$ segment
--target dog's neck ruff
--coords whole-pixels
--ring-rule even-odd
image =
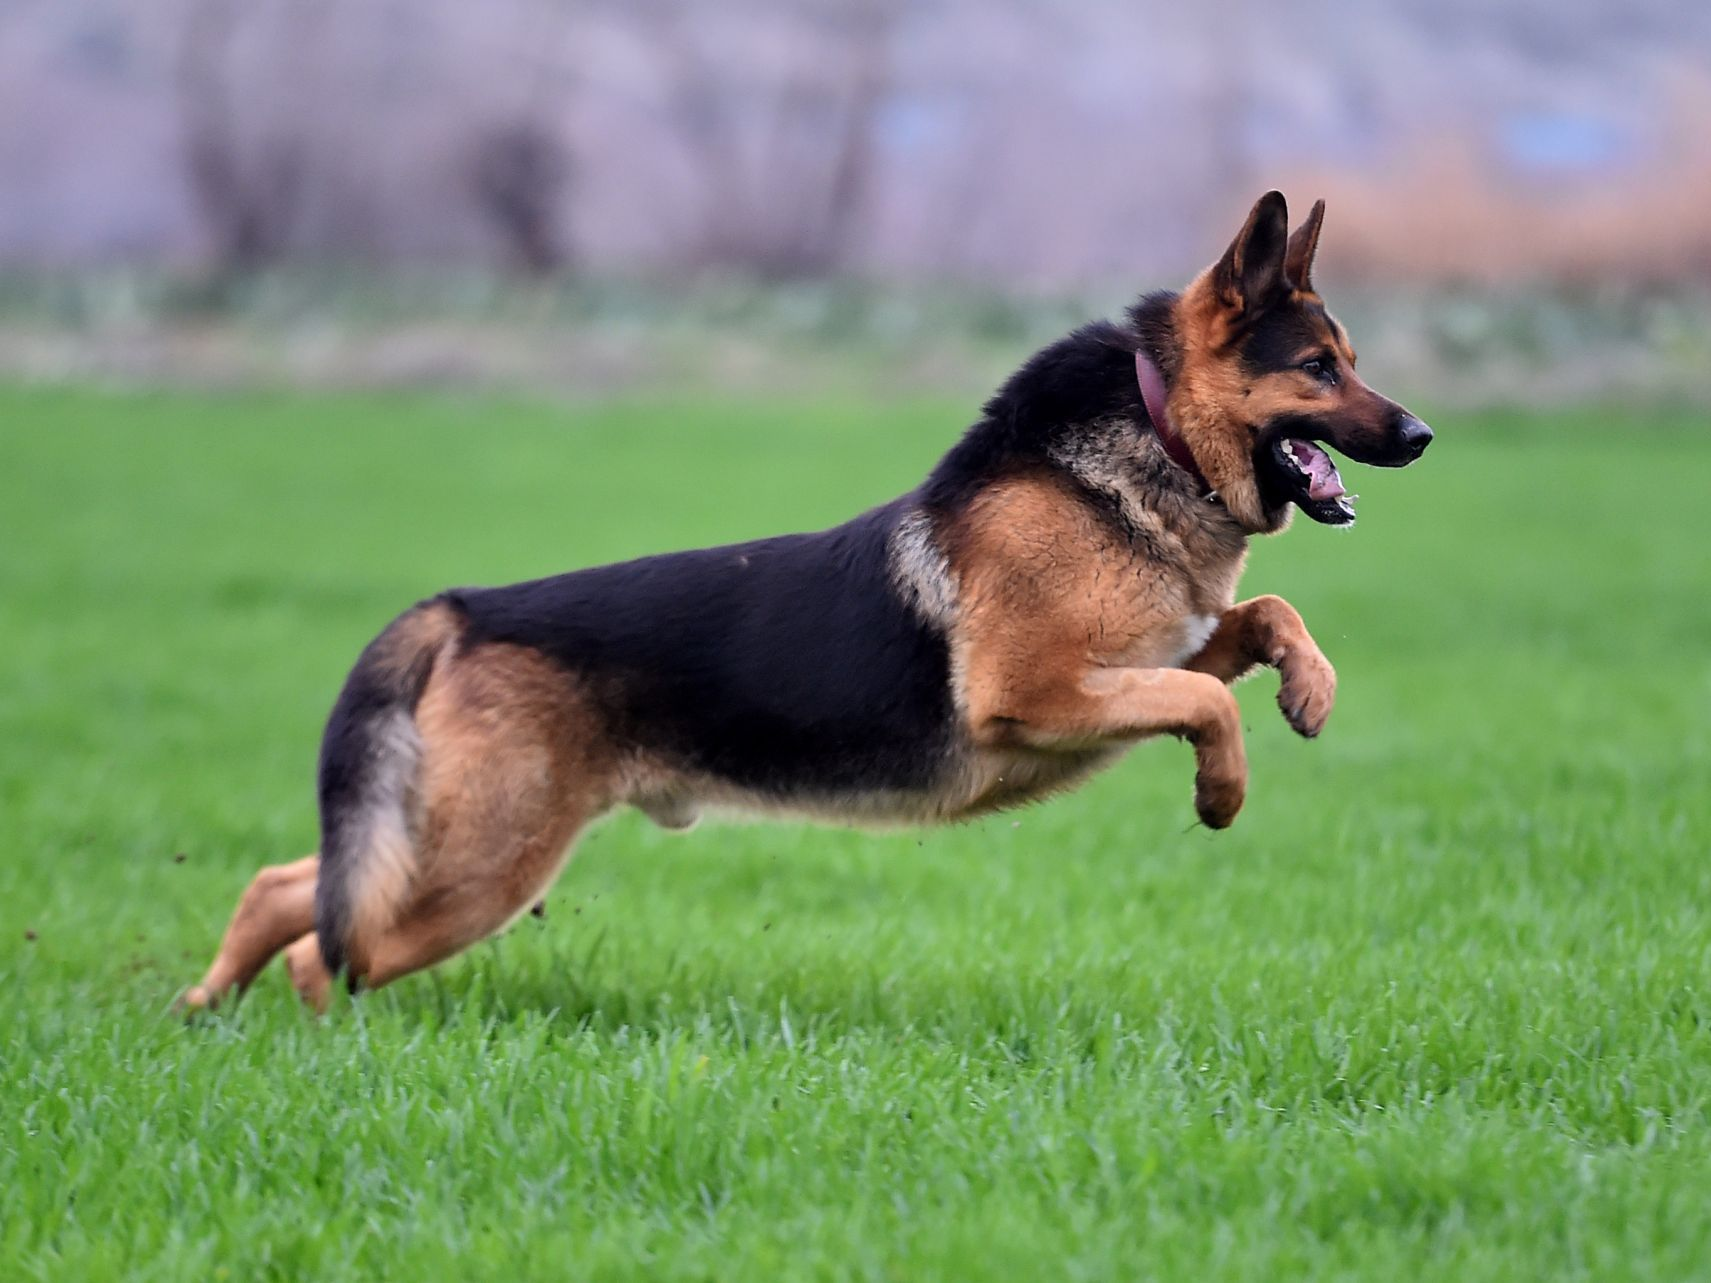
[[[1216,493],[1200,469],[1185,441],[1170,423],[1167,412],[1167,392],[1162,374],[1155,363],[1142,351],[1136,351],[1135,358],[1137,378],[1146,410],[1157,437],[1166,454],[1174,463],[1192,476],[1207,499],[1216,499]]]

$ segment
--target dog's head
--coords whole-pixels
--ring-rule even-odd
[[[1177,361],[1168,392],[1168,415],[1208,481],[1232,514],[1252,532],[1275,531],[1287,524],[1292,503],[1314,520],[1331,525],[1351,525],[1356,513],[1324,444],[1358,463],[1400,468],[1418,459],[1433,437],[1426,424],[1361,381],[1348,337],[1313,288],[1311,271],[1325,208],[1321,200],[1291,236],[1284,197],[1274,190],[1261,197],[1224,255],[1186,289],[1171,308]]]

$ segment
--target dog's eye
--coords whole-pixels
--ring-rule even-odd
[[[1334,366],[1322,359],[1316,358],[1300,364],[1301,371],[1322,382],[1334,385],[1336,381],[1336,371]]]

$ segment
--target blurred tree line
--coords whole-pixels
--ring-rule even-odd
[[[1261,187],[1332,198],[1329,264],[1352,274],[1487,278],[1526,276],[1660,279],[1711,275],[1711,134],[1711,7],[1679,0],[1400,0],[1364,6],[1317,0],[1276,7],[1240,0],[1196,6],[1092,0],[481,0],[0,0],[0,260],[15,266],[122,261],[245,272],[286,261],[503,264],[523,274],[734,271],[770,279],[854,275],[1057,285],[1174,275],[1203,261]]]

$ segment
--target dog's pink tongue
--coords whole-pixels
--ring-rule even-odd
[[[1312,443],[1295,439],[1291,444],[1292,452],[1296,460],[1303,468],[1309,479],[1308,496],[1316,501],[1343,496],[1346,492],[1336,468],[1328,454]]]

